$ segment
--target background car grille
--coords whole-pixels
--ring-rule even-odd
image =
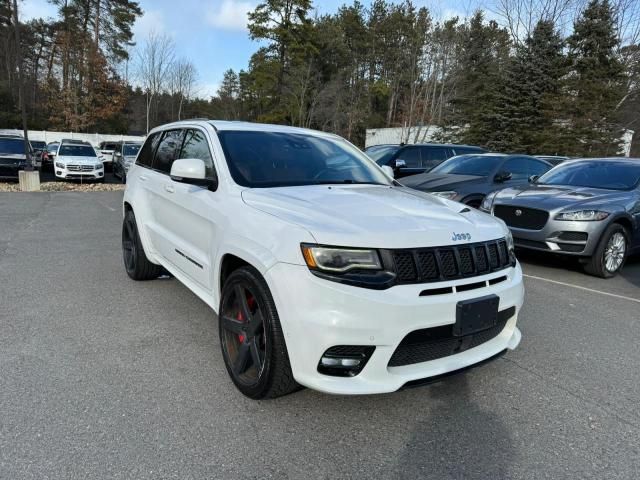
[[[495,216],[504,220],[507,225],[511,227],[534,230],[539,230],[544,227],[549,217],[549,213],[545,211],[536,209],[505,205],[496,205],[493,212]],[[520,215],[516,215],[516,211],[521,212]]]
[[[395,250],[391,251],[398,283],[405,284],[441,281],[480,275],[512,266],[512,260],[509,255],[506,240],[493,241],[460,246],[407,250]]]
[[[66,166],[66,167],[68,171],[81,172],[89,172],[94,170],[94,166],[92,165],[75,165],[71,164]]]
[[[482,344],[494,338],[502,332],[506,325],[507,321],[515,315],[515,307],[511,307],[498,313],[498,322],[494,327],[468,335],[454,338],[452,331],[454,325],[449,325],[413,331],[404,338],[395,351],[388,364],[389,367],[398,367],[438,359],[462,352]]]

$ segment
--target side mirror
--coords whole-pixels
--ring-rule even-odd
[[[194,185],[208,188],[214,191],[217,187],[217,180],[206,177],[206,171],[204,162],[199,159],[178,159],[173,162],[170,173],[170,178],[176,182]]]
[[[386,173],[385,174],[391,178],[394,178],[395,176],[393,168],[389,167],[391,166],[384,165],[386,166],[382,166],[382,170]]]
[[[406,167],[406,161],[402,159],[396,159],[394,162],[394,166],[393,168],[397,169]]]
[[[529,183],[535,183],[540,176],[541,175],[533,175],[528,178]]]
[[[512,178],[512,174],[510,172],[504,171],[500,171],[495,175],[494,180],[499,183],[501,183],[509,180]]]

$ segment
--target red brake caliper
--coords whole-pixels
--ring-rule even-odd
[[[247,301],[247,304],[250,310],[254,309],[255,303],[255,299],[252,295]],[[242,321],[246,321],[243,317],[242,312],[243,311],[239,310],[237,316],[237,320]],[[238,334],[238,339],[240,343],[243,343],[246,337],[242,334]]]

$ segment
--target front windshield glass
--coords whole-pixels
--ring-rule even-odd
[[[123,152],[124,156],[133,156],[137,155],[138,152],[141,147],[141,145],[131,144],[125,144],[123,147]]]
[[[548,172],[537,180],[536,184],[551,185],[561,185],[596,188],[619,190],[629,190],[640,184],[640,162],[636,165],[626,162],[604,161],[580,161],[561,164]]]
[[[464,155],[457,156],[445,161],[431,170],[429,173],[446,174],[452,174],[478,176],[486,177],[490,175],[500,163],[504,160],[504,156],[490,155]]]
[[[60,147],[58,155],[61,156],[77,156],[92,157],[96,157],[96,153],[94,149],[90,146],[80,145],[64,145]]]
[[[24,155],[25,151],[24,146],[24,140],[18,138],[14,139],[0,139],[0,155],[17,154]]]
[[[398,151],[400,147],[396,146],[374,146],[365,150],[365,153],[379,165],[386,165],[394,154]]]
[[[390,185],[389,179],[365,156],[358,150],[340,138],[328,137],[294,133],[255,131],[222,131],[218,134],[233,180],[240,185],[255,188],[324,184],[371,184]]]
[[[37,149],[42,149],[46,148],[46,143],[41,141],[30,141],[32,148]]]
[[[57,149],[59,144],[51,144],[47,146],[47,148],[48,152],[53,153],[55,153]]]

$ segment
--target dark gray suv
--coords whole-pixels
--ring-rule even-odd
[[[481,208],[504,220],[511,230],[517,247],[580,257],[587,273],[606,278],[616,275],[621,269],[628,254],[640,251],[640,159],[588,159],[569,161],[561,164],[529,185],[504,189],[487,196]]]

